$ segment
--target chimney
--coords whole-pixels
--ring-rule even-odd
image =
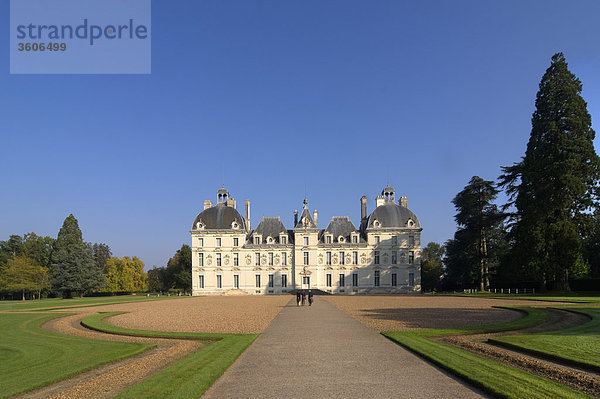
[[[295,227],[297,225],[298,221],[298,212],[296,209],[294,212],[294,222],[293,226]]]
[[[399,204],[402,208],[403,207],[407,208],[407,197],[405,196],[401,196],[399,200]]]
[[[250,224],[250,202],[247,198],[245,201],[245,218],[247,229],[249,230],[251,229]]]
[[[226,201],[226,205],[230,207],[236,208],[236,203],[235,199],[232,198],[228,198]]]
[[[204,203],[204,210],[208,209],[208,208],[212,207],[212,202],[209,200],[205,200]]]
[[[367,217],[367,198],[366,196],[362,196],[360,200],[361,204],[361,220],[366,219]]]
[[[313,213],[313,215],[315,226],[317,226],[317,222],[318,212],[316,209]]]
[[[376,197],[376,207],[378,207],[385,204],[385,200],[384,196],[380,195]]]

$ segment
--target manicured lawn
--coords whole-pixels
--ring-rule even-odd
[[[125,358],[142,352],[152,347],[152,345],[94,340],[86,338],[58,334],[42,329],[39,324],[62,314],[8,313],[0,315],[0,398],[5,398],[23,392],[31,390],[94,368],[104,364]]]
[[[526,317],[515,321],[501,324],[458,330],[425,330],[401,332],[386,332],[382,334],[403,346],[411,350],[451,373],[467,381],[473,385],[497,397],[504,398],[585,398],[589,396],[552,381],[494,361],[467,351],[434,340],[428,337],[437,335],[481,333],[503,331],[525,327],[538,324],[544,321],[547,316],[542,310],[531,308],[518,308],[528,313]]]
[[[467,294],[463,293],[445,294],[433,294],[435,295],[446,296],[444,295],[453,296],[481,298],[504,299],[513,300],[525,300],[551,302],[562,302],[582,304],[600,304],[600,295],[593,296],[594,293],[567,293],[562,292],[542,294],[501,294],[489,292],[476,292],[478,293]]]
[[[212,342],[202,348],[193,354],[161,371],[119,395],[118,398],[162,397],[175,398],[199,398],[259,335],[255,334],[219,334],[151,331],[147,330],[137,330],[122,328],[107,323],[102,319],[121,312],[110,312],[86,317],[82,322],[85,326],[101,331],[115,334],[186,339],[195,339]]]
[[[67,299],[60,299],[56,298],[37,300],[32,300],[22,301],[18,300],[12,301],[0,301],[0,311],[21,311],[35,309],[49,310],[76,307],[94,306],[142,301],[149,301],[169,299],[180,298],[187,298],[174,296],[168,297],[164,296],[158,297],[147,297],[144,295],[125,295],[123,296],[95,297],[90,297]]]
[[[593,318],[588,322],[582,325],[558,331],[541,334],[498,337],[489,341],[497,344],[565,361],[577,365],[600,371],[600,308],[567,308],[570,310],[585,314]]]

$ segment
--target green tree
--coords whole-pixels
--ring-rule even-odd
[[[32,232],[24,235],[22,247],[22,253],[27,256],[33,259],[38,266],[49,267],[52,253],[55,241],[52,237],[41,237]]]
[[[442,259],[444,254],[445,248],[437,242],[429,242],[425,248],[421,251],[421,284],[424,291],[431,291],[438,288],[443,271]]]
[[[165,290],[168,286],[166,268],[164,267],[157,268],[155,265],[153,268],[149,270],[147,274],[148,276],[148,282],[149,290],[155,292],[161,292]]]
[[[0,278],[0,291],[11,293],[19,292],[22,296],[24,301],[27,293],[37,293],[39,299],[42,290],[49,288],[48,269],[40,266],[36,264],[35,260],[23,255],[20,255],[8,260],[7,264],[3,269]]]
[[[500,186],[505,187],[510,198],[507,207],[514,206],[513,223],[511,230],[512,243],[511,258],[526,275],[536,278],[545,289],[549,284],[557,289],[569,290],[568,276],[586,267],[582,237],[590,236],[590,212],[597,207],[598,183],[600,176],[600,162],[593,145],[595,133],[591,126],[591,118],[587,110],[587,104],[581,96],[582,85],[578,78],[570,72],[563,54],[559,52],[552,57],[552,61],[541,80],[535,103],[536,108],[532,117],[532,128],[525,155],[520,162],[508,167],[503,167],[503,173],[500,177]]]
[[[0,241],[0,265],[6,265],[8,260],[22,254],[23,240],[22,236],[16,235],[11,235],[7,241]]]
[[[167,288],[187,291],[191,290],[192,279],[191,274],[192,263],[191,258],[191,250],[190,246],[184,244],[167,263],[167,268],[166,272],[167,276]]]
[[[87,292],[98,289],[104,285],[104,276],[94,262],[92,252],[88,245],[83,242],[81,230],[79,228],[76,218],[71,214],[65,220],[58,234],[54,250],[51,260],[51,272],[53,288],[65,298],[70,298],[75,293],[82,295]]]
[[[94,243],[92,247],[93,258],[97,268],[105,273],[107,272],[105,268],[107,260],[112,257],[112,253],[109,246],[103,243]]]
[[[125,257],[121,259],[114,257],[108,259],[106,263],[107,276],[106,283],[103,291],[110,292],[135,292],[146,291],[148,288],[147,275],[144,271],[144,264],[139,258],[135,257],[131,258]]]
[[[497,248],[498,250],[497,239],[502,236],[504,215],[498,209],[496,205],[492,203],[496,198],[498,190],[493,182],[484,180],[478,176],[474,176],[465,187],[452,201],[457,211],[455,218],[458,228],[453,240],[446,245],[446,252],[448,260],[447,268],[449,272],[448,277],[459,276],[462,284],[466,284],[475,277],[480,290],[488,290],[490,283],[490,266],[496,266],[498,259]]]

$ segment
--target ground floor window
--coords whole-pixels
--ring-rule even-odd
[[[409,286],[413,287],[415,285],[414,280],[414,272],[410,272],[409,275]]]
[[[344,274],[340,274],[339,277],[339,285],[340,287],[344,287],[345,285],[345,276]]]
[[[204,275],[199,275],[199,288],[204,288]]]
[[[282,287],[287,287],[287,275],[285,274],[284,273],[281,277],[281,283]]]
[[[376,270],[375,272],[374,270],[374,285],[375,287],[379,287],[380,285],[380,271]]]
[[[352,285],[353,287],[357,287],[358,285],[358,274],[354,273],[353,275],[352,273]]]
[[[255,277],[256,283],[256,287],[260,287],[261,285],[261,278],[260,274],[257,274]]]
[[[234,286],[235,289],[239,289],[239,274],[238,276],[237,274],[233,276]]]
[[[396,273],[392,273],[391,277],[392,285],[392,286],[396,287],[397,285],[397,275]]]
[[[273,274],[269,274],[268,279],[269,279],[268,282],[268,286],[270,287],[274,287],[274,276]]]
[[[326,283],[327,287],[331,287],[332,285],[332,275],[330,274],[326,274]]]
[[[222,277],[221,275],[217,275],[216,278],[217,284],[217,288],[222,288]]]

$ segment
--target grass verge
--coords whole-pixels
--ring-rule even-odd
[[[523,328],[539,324],[547,318],[547,314],[541,309],[518,307],[520,308],[504,307],[528,313],[525,317],[511,322],[465,329],[441,330],[424,330],[400,332],[382,332],[383,335],[484,391],[500,398],[546,398],[550,397],[573,398],[589,398],[590,396],[549,380],[494,361],[459,348],[448,345],[430,338],[432,336],[459,334],[489,333]]]
[[[180,398],[198,398],[207,390],[258,336],[258,334],[228,334],[177,332],[166,332],[146,330],[137,330],[118,327],[105,322],[105,318],[124,312],[108,312],[86,317],[81,321],[84,326],[100,331],[113,334],[161,338],[194,339],[210,343],[194,353],[159,372],[116,397],[120,398],[159,397]]]
[[[4,398],[32,390],[92,369],[104,364],[120,360],[140,353],[153,347],[146,344],[102,341],[81,337],[63,335],[42,329],[40,325],[50,319],[66,315],[59,314],[8,313],[0,315],[0,394],[0,398]]]
[[[105,305],[136,302],[151,301],[181,298],[192,298],[190,297],[178,297],[174,296],[148,297],[142,295],[138,296],[130,295],[122,296],[100,297],[90,297],[67,299],[61,299],[55,298],[38,300],[16,301],[0,301],[0,311],[4,312],[15,311],[42,310],[52,310]]]
[[[489,340],[489,342],[502,346],[560,361],[566,363],[594,370],[600,371],[600,308],[561,308],[561,309],[585,314],[591,318],[588,323],[562,330],[539,334],[498,337]]]

